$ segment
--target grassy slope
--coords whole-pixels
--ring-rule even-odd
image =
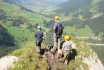
[[[3,2],[0,0],[0,9],[4,10],[7,14],[7,16],[10,16],[15,19],[21,16],[24,18],[22,19],[24,19],[31,25],[33,25],[37,23],[40,24],[43,29],[46,29],[42,26],[44,25],[42,24],[44,19],[48,21],[49,21],[49,19],[45,17],[38,14],[33,14],[35,13],[28,12],[24,10],[21,10],[20,7],[19,7],[15,5]],[[18,38],[22,39],[23,37],[28,39],[28,41],[33,41],[34,39],[34,32],[33,32],[25,28],[29,26],[26,24],[21,25],[21,27],[12,27],[11,25],[12,21],[7,21],[6,23],[2,23],[8,30],[10,33],[11,34],[14,36],[16,41],[19,41]],[[36,30],[36,28],[33,29]],[[11,27],[8,27],[9,26]]]
[[[75,33],[75,28],[74,27],[66,26],[64,30],[64,32],[65,32],[70,35],[71,35],[71,33],[75,34],[79,36],[86,37],[94,35],[93,34],[91,29],[86,25],[85,28],[83,28],[76,30],[76,31]]]
[[[46,60],[45,58],[41,61],[39,60],[39,56],[34,49],[33,44],[34,44],[33,37],[33,32],[30,32],[30,30],[22,28],[13,27],[13,28],[6,26],[5,26],[11,34],[15,36],[17,38],[14,38],[18,41],[19,36],[21,39],[24,36],[30,39],[29,40],[28,42],[25,42],[27,45],[24,44],[24,41],[21,45],[21,43],[17,46],[23,46],[23,45],[25,46],[29,45],[29,46],[23,49],[16,50],[10,54],[8,55],[14,55],[19,57],[19,62],[16,62],[14,66],[9,70],[17,70],[15,69],[21,70],[32,69],[30,70],[36,69],[34,70],[40,69],[38,70],[46,70],[46,69],[48,66],[45,60]],[[90,51],[87,51],[91,48],[84,42],[83,42],[80,40],[73,38],[72,39],[76,44],[78,49],[77,54],[78,54],[77,56],[76,60],[77,62],[72,61],[70,62],[70,66],[67,67],[67,68],[60,63],[60,65],[62,65],[65,70],[70,69],[70,70],[75,68],[77,70],[81,70],[80,65],[82,64],[83,67],[87,70],[88,70],[88,68],[86,64],[82,62],[82,58],[81,57],[77,57],[80,56],[82,56],[82,53],[80,52],[85,52],[86,54],[85,53],[84,57],[88,57],[90,55]],[[0,5],[2,5],[2,7],[1,7],[3,10],[8,12],[10,14],[7,14],[14,17],[18,17],[19,16],[19,12],[23,12],[23,13],[20,14],[25,18],[26,18],[30,21],[31,25],[32,23],[36,23],[36,22],[40,23],[41,26],[42,24],[41,25],[42,21],[42,20],[40,16],[36,14],[32,14],[29,12],[22,11],[19,7],[14,5],[16,7],[12,7],[14,6],[6,3],[2,3],[0,0]],[[69,32],[67,32],[67,29],[69,30],[73,30],[74,32],[75,28],[71,28],[70,26],[70,28],[66,26],[65,32],[66,31],[68,34]],[[12,23],[10,22],[5,23],[8,25],[9,25]],[[10,9],[14,9],[13,10],[11,13]],[[21,31],[25,30],[24,33]],[[44,69],[42,67],[44,64]],[[79,30],[78,30],[79,32],[81,31]],[[82,47],[84,46],[85,48]],[[44,19],[46,19],[45,17]],[[72,31],[71,33],[73,33]],[[31,53],[28,53],[29,52]]]
[[[28,47],[22,49],[16,50],[10,54],[8,55],[14,55],[18,57],[19,57],[19,61],[14,63],[16,64],[9,70],[17,70],[15,69],[22,70],[29,70],[27,69],[31,70],[35,70],[33,69],[38,70],[47,70],[48,66],[47,61],[46,63],[46,58],[44,58],[41,60],[39,60],[39,56],[34,49],[36,49],[32,46],[28,46]],[[83,63],[82,60],[83,60],[82,57],[88,57],[93,53],[91,52],[90,51],[90,46],[89,46],[83,41],[79,39],[77,39],[73,37],[71,38],[73,42],[74,41],[78,50],[77,51],[76,61],[72,60],[70,62],[69,66],[67,66],[67,67],[63,65],[64,64],[59,61],[58,60],[58,64],[62,67],[61,68],[65,70],[70,70],[68,69],[73,70],[73,69],[76,70],[81,70],[81,66],[80,68],[81,65],[84,69],[88,70],[88,68],[87,64]],[[45,45],[43,43],[42,46],[44,48],[43,46]],[[82,54],[85,53],[84,55]],[[44,64],[44,68],[43,66]]]
[[[12,35],[13,35],[16,41],[16,46],[14,47],[15,46],[3,47],[1,45],[1,49],[4,51],[0,51],[0,57],[4,56],[5,55],[6,55],[14,50],[24,47],[30,46],[34,46],[34,42],[35,40],[34,36],[34,32],[26,28],[27,27],[29,26],[27,25],[33,25],[37,23],[40,24],[44,31],[45,28],[42,23],[44,19],[48,21],[51,19],[45,17],[38,14],[33,14],[35,13],[28,12],[24,10],[21,10],[20,7],[17,6],[12,4],[6,3],[1,0],[0,1],[0,9],[1,9],[6,13],[8,14],[6,15],[8,18],[12,18],[15,19],[21,16],[22,16],[22,18],[26,20],[29,24],[24,23],[24,24],[21,25],[21,27],[14,27],[11,25],[12,21],[7,21],[4,23],[3,24],[1,20],[0,23],[1,24],[8,30],[8,32]],[[32,29],[35,31],[36,31],[36,28]],[[5,51],[6,50],[8,51]]]
[[[62,19],[63,21],[71,21],[72,18],[78,18],[79,20],[87,20],[85,18],[83,18],[84,17],[82,14],[77,14],[80,15],[78,17],[75,17],[73,15],[81,11],[86,11],[84,9],[82,9],[79,11],[76,12],[74,11],[72,13],[69,13],[69,15],[66,16],[64,16],[64,14],[63,13],[60,13],[60,16],[64,17]],[[75,31],[73,33],[80,36],[91,36],[92,35],[93,36],[94,34],[93,35],[91,29],[88,27],[87,28],[82,28],[78,30],[77,32],[75,33]],[[91,8],[89,8],[90,12],[93,13],[92,16],[100,13],[100,12],[98,12],[98,7],[100,6],[97,3],[101,2],[102,0],[92,0],[92,7]],[[100,32],[98,36],[99,38],[102,38],[102,33]],[[86,29],[89,29],[87,31],[89,31],[89,33],[88,34],[86,34],[87,33],[86,31]],[[72,31],[73,31],[73,28],[72,28]],[[88,17],[87,19],[89,19]],[[75,28],[74,29],[75,30]],[[82,31],[82,30],[84,30]],[[70,23],[70,22],[69,23]],[[80,23],[79,23],[80,24]],[[84,33],[84,34],[83,34]],[[86,35],[85,34],[86,34]]]

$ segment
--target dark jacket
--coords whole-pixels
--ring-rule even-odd
[[[36,41],[42,41],[43,40],[42,37],[44,36],[42,31],[37,31],[35,34]]]

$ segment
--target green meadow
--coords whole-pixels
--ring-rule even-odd
[[[69,35],[74,34],[78,36],[86,37],[91,36],[93,35],[92,31],[86,24],[85,28],[77,29],[74,28],[76,27],[66,26],[65,27],[64,32],[68,34]]]

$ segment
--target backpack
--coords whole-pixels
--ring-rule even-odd
[[[61,38],[59,37],[61,36],[63,32],[63,28],[64,28],[62,24],[63,23],[57,23],[58,25],[56,35],[57,38]]]

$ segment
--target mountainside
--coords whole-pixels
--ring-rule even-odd
[[[14,43],[15,41],[13,37],[7,30],[8,29],[5,29],[1,24],[0,27],[0,46],[14,46],[15,44]]]
[[[0,50],[1,48],[0,53],[0,57],[1,57],[11,52],[16,49],[26,47],[28,44],[33,45],[35,38],[34,39],[34,34],[37,29],[35,28],[39,25],[41,25],[41,26],[43,29],[44,32],[45,28],[43,24],[43,20],[45,20],[49,21],[50,19],[38,13],[39,14],[34,13],[27,9],[27,10],[24,9],[14,4],[8,3],[1,0],[0,1]]]
[[[9,3],[9,1],[15,4],[24,5],[35,5],[42,6],[40,5],[47,6],[56,5],[65,1],[68,1],[66,0],[60,0],[62,1],[58,0],[53,0],[55,1],[49,0],[43,0],[45,1],[41,0],[17,0],[19,1],[13,0],[8,0]],[[8,1],[6,0],[5,0],[3,1]]]
[[[100,1],[94,0],[75,0],[71,1],[73,0],[69,0],[66,2],[62,3],[57,6],[59,7],[61,7],[54,12],[56,12],[61,16],[63,16],[64,13],[64,18],[65,18],[64,20],[68,22],[63,22],[70,26],[75,27],[76,30],[75,30],[77,33],[78,29],[83,28],[85,28],[86,25],[88,25],[92,31],[93,34],[94,32],[94,36],[100,37],[102,40],[103,42],[104,36],[104,27],[103,29],[104,25],[103,23],[104,15],[104,7],[103,9],[104,4],[104,0],[98,0]],[[90,35],[91,36],[92,36],[91,32]]]
[[[98,43],[100,44],[104,44],[104,21],[103,23],[104,19],[104,0],[82,0],[84,1],[78,0],[68,0],[68,1],[63,3],[57,6],[60,7],[54,12],[58,12],[56,13],[64,18],[61,19],[66,22],[62,22],[67,26],[67,29],[66,28],[65,32],[71,35],[82,37],[86,37],[86,42],[89,42],[94,44]],[[99,48],[98,50],[98,46],[92,46],[92,49],[94,49],[98,55],[103,64],[104,64],[104,59],[102,55],[103,52],[104,54],[104,48],[103,48],[104,46],[99,46]],[[94,36],[96,40],[94,40],[90,39],[88,41],[87,37],[91,37],[89,38],[93,37],[93,39],[94,39]],[[70,30],[70,32],[68,31],[67,30]],[[100,41],[99,39],[100,37]]]
[[[0,43],[4,41],[12,42],[14,43],[15,40],[15,45],[11,47],[11,46],[4,47],[0,46],[0,57],[2,57],[6,55],[9,56],[16,56],[16,61],[13,66],[9,65],[9,63],[13,63],[14,60],[15,61],[15,59],[11,57],[10,58],[6,57],[4,57],[4,59],[1,59],[0,60],[0,67],[6,70],[8,67],[9,69],[10,70],[46,70],[50,70],[50,66],[47,60],[48,59],[47,56],[48,52],[45,56],[47,57],[41,58],[41,57],[36,51],[34,46],[35,40],[34,35],[37,29],[37,27],[39,24],[42,28],[42,30],[47,37],[46,36],[46,40],[44,40],[45,44],[47,42],[49,45],[52,41],[51,38],[53,34],[52,33],[52,29],[50,28],[54,23],[54,22],[50,16],[50,18],[43,15],[39,13],[36,13],[32,12],[26,8],[24,8],[28,10],[25,10],[22,8],[14,4],[8,3],[9,2],[4,2],[1,0],[0,1],[0,22],[1,26],[0,29],[2,28],[4,29],[0,31],[1,32],[0,37]],[[102,70],[104,69],[104,67],[98,58],[96,54],[90,47],[88,44],[80,39],[75,38],[73,34],[72,34],[71,40],[76,44],[74,44],[77,49],[73,48],[73,52],[71,54],[71,60],[68,66],[63,65],[63,61],[57,60],[57,62],[58,63],[53,64],[51,64],[56,66],[53,70],[57,69],[56,70],[59,68],[56,65],[59,64],[61,69],[62,70],[85,70],[98,70],[100,68],[99,70]],[[62,15],[62,18],[67,17],[61,21],[66,22],[65,25],[65,30],[67,30],[68,32],[65,31],[63,35],[65,35],[67,34],[71,36],[71,35],[67,33],[69,33],[69,28],[74,29],[70,27],[69,26],[69,22],[71,22],[71,26],[73,26],[72,22],[76,22],[81,23],[86,21],[84,20],[90,20],[88,19],[82,18],[82,15],[79,15],[77,19],[74,15],[73,13],[72,17],[74,18],[70,19],[69,18],[70,14],[66,16],[63,13],[59,14],[61,13],[58,14]],[[46,46],[43,42],[42,44],[42,49],[45,50],[45,46]],[[2,36],[8,37],[10,38],[9,41],[8,40],[7,38],[1,39],[3,38]],[[4,64],[6,65],[1,64],[9,60],[9,58],[11,62],[8,62]],[[78,25],[80,29],[80,26],[82,24],[75,24],[77,30],[77,25]],[[48,13],[48,16],[53,15],[52,13]],[[73,60],[73,55],[75,55],[75,60]],[[88,28],[87,24],[85,27]],[[54,15],[57,14],[56,12]],[[102,14],[101,12],[100,17]],[[76,32],[78,31],[76,30],[75,30]],[[80,17],[80,22],[79,20]],[[2,67],[5,66],[4,68]],[[97,68],[94,67],[99,67]],[[15,1],[17,0],[13,0]],[[92,17],[91,19],[93,19]],[[91,31],[90,29],[89,31]],[[18,60],[17,62],[17,58]],[[67,21],[64,21],[65,20]],[[73,20],[75,21],[72,21]],[[5,39],[7,40],[4,40]],[[6,58],[6,60],[5,59]]]
[[[48,60],[48,56],[54,60],[51,62],[55,61],[55,59],[51,57],[53,55],[49,53],[51,52],[45,52],[44,56],[45,56],[44,58],[40,58],[40,55],[36,52],[37,51],[33,49],[36,48],[32,46],[28,46],[24,48],[16,50],[7,56],[4,57],[0,59],[0,63],[3,63],[4,60],[8,62],[6,63],[4,62],[5,65],[2,66],[2,64],[0,64],[0,69],[4,69],[5,67],[5,69],[9,68],[9,70],[17,70],[15,69],[22,70],[26,70],[24,69],[33,70],[56,70],[58,69],[57,66],[58,63],[59,67],[58,65],[59,69],[63,70],[74,70],[72,69],[77,70],[103,70],[104,68],[104,67],[98,58],[96,54],[90,47],[90,46],[83,41],[79,39],[73,37],[70,39],[74,42],[73,47],[76,47],[76,52],[77,54],[74,61],[74,59],[71,59],[68,66],[66,67],[62,62],[63,59],[61,60],[56,59],[56,61],[56,62],[51,65],[48,64],[50,63],[46,63],[52,60],[46,61]],[[75,48],[73,48],[73,50],[71,54],[70,53],[70,58],[74,57],[72,56],[75,55]],[[53,66],[55,65],[54,69],[52,69],[52,65]],[[43,50],[44,48],[44,44],[42,44],[43,49],[42,47]],[[18,61],[14,63],[14,64],[13,66],[13,61]],[[10,61],[7,60],[9,59]],[[53,56],[55,56],[54,54]],[[15,56],[17,57],[14,57]],[[56,63],[57,61],[57,64]]]
[[[93,1],[89,0],[69,0],[66,2],[62,3],[58,5],[58,6],[61,8],[56,11],[59,13],[66,13],[67,16],[68,14],[73,12],[77,12],[81,10],[84,10],[90,7],[91,7],[91,2]]]
[[[43,12],[45,8],[46,10],[46,6],[48,8],[51,8],[63,2],[68,1],[66,0],[60,0],[62,1],[58,0],[53,0],[55,1],[51,0],[17,0],[19,1],[15,0],[5,0],[3,1],[11,3],[22,6],[35,12],[41,12],[42,11]]]

